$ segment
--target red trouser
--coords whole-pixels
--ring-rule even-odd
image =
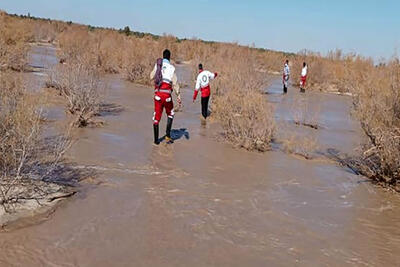
[[[306,83],[306,80],[307,76],[301,76],[301,78],[300,85],[304,87]]]
[[[171,94],[167,93],[160,92],[156,92],[154,98],[154,111],[153,124],[158,125],[160,121],[162,116],[163,108],[165,108],[167,115],[169,118],[173,118],[174,114],[173,103]]]

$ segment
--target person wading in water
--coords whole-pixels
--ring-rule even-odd
[[[207,70],[204,70],[202,64],[199,64],[198,69],[199,67],[199,73],[197,77],[194,93],[193,97],[193,101],[194,103],[196,99],[198,94],[198,91],[201,90],[201,105],[202,117],[204,118],[203,122],[206,122],[205,121],[208,116],[208,107],[210,95],[211,94],[210,87],[210,81],[216,78],[218,74],[217,73],[213,73]]]
[[[283,74],[283,93],[286,94],[287,92],[288,85],[290,73],[289,61],[287,59],[284,65]]]
[[[175,68],[170,62],[171,52],[167,49],[163,51],[163,59],[159,58],[156,63],[153,70],[150,75],[150,78],[155,81],[154,109],[153,123],[154,139],[154,144],[158,145],[160,143],[159,136],[159,123],[161,119],[164,107],[168,117],[165,140],[169,143],[173,143],[173,139],[171,137],[171,131],[174,115],[174,109],[172,97],[172,91],[175,91],[177,98],[178,103],[181,103],[180,90],[177,77],[175,72]]]
[[[303,62],[303,67],[301,72],[300,85],[300,92],[305,93],[305,89],[307,77],[308,69],[306,62]]]

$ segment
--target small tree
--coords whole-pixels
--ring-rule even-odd
[[[127,36],[129,36],[131,32],[130,28],[128,27],[130,26],[126,26],[123,31],[123,33]]]

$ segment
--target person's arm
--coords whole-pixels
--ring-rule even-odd
[[[178,81],[176,73],[174,73],[172,80],[172,86],[175,93],[177,97],[178,102],[181,103],[180,87]]]
[[[150,74],[150,80],[153,80],[155,77],[156,72],[157,68],[157,65],[155,65],[151,73]]]
[[[213,73],[209,72],[209,74],[208,75],[210,80],[211,80],[215,79],[218,75],[219,74],[215,72]]]
[[[198,75],[197,79],[194,92],[193,98],[193,102],[195,102],[196,99],[201,86],[201,81],[199,76]]]

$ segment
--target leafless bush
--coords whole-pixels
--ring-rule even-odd
[[[363,149],[363,153],[360,160],[357,164],[360,171],[365,175],[379,182],[394,186],[400,190],[400,177],[400,67],[399,60],[395,59],[386,66],[376,67],[371,64],[367,65],[362,63],[356,68],[348,69],[346,82],[348,87],[353,94],[354,112],[356,116],[361,122],[361,126],[368,140]]]
[[[320,106],[317,102],[311,107],[309,102],[310,100],[309,98],[304,96],[299,96],[301,97],[295,99],[292,108],[291,106],[291,111],[294,123],[297,125],[300,125],[308,127],[315,129],[319,128],[318,122],[318,118],[320,113]]]
[[[212,54],[208,54],[207,52],[203,55],[206,60],[201,62],[209,63],[211,69],[219,72],[220,76],[215,80],[214,87],[216,90],[214,96],[214,103],[212,107],[213,113],[220,123],[223,129],[223,136],[237,146],[252,150],[264,151],[268,149],[274,132],[275,126],[272,107],[267,102],[261,91],[262,87],[266,85],[265,77],[256,71],[256,64],[253,52],[250,48],[244,49],[237,47],[237,45],[228,45],[217,50]]]
[[[47,82],[47,86],[56,88],[67,100],[67,109],[70,114],[74,115],[73,125],[80,127],[84,127],[90,124],[98,124],[99,122],[94,121],[93,117],[99,114],[103,94],[105,89],[105,84],[101,83],[98,71],[97,70],[78,62],[72,62],[56,66],[50,73],[49,78]]]
[[[40,181],[50,180],[56,169],[60,167],[65,151],[69,148],[70,140],[68,136],[49,142],[49,139],[44,137],[42,133],[42,112],[40,108],[40,101],[33,95],[28,94],[20,78],[13,73],[8,73],[0,72],[0,169],[1,173],[0,182],[0,202],[6,211],[10,211],[14,205],[21,200],[31,198],[33,191],[37,192],[40,191],[44,196],[46,193],[46,188],[39,185]]]
[[[27,43],[30,38],[29,33],[21,22],[9,17],[4,13],[0,11],[0,69],[10,69],[20,71],[24,70],[26,66],[27,62],[27,55],[29,47]]]
[[[224,137],[235,145],[250,150],[264,151],[268,149],[273,136],[275,124],[273,118],[273,113],[272,109],[260,93],[252,91],[246,92],[248,93],[236,91],[217,97],[215,101],[215,113],[224,131]]]
[[[318,147],[317,140],[315,135],[307,136],[301,136],[293,134],[283,139],[282,144],[283,142],[283,149],[285,152],[303,157],[306,159],[311,159],[314,157],[314,153],[317,149]]]
[[[123,58],[123,73],[125,78],[129,81],[137,83],[145,84],[149,84],[148,76],[154,66],[156,58],[161,56],[162,50],[158,48],[159,46],[154,43],[154,41],[145,39],[141,40],[137,38],[132,38],[126,41],[126,48],[124,52]]]

